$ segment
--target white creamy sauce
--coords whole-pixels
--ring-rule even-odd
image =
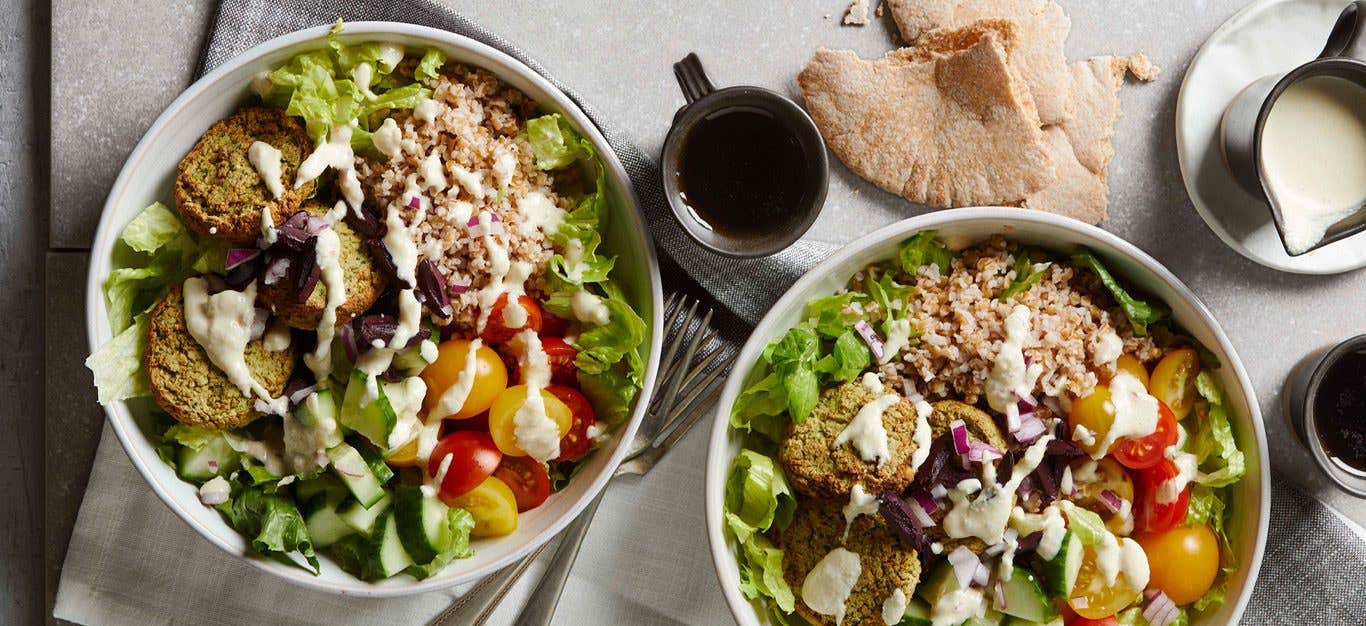
[[[253,92],[259,97],[264,100],[268,98],[270,93],[273,88],[273,82],[270,78],[270,70],[263,70],[253,75],[250,85]]]
[[[822,615],[833,617],[837,624],[841,623],[845,615],[847,600],[861,574],[861,564],[859,555],[844,548],[838,547],[832,550],[817,563],[807,575],[801,588],[801,600],[813,611]]]
[[[372,142],[377,150],[391,159],[399,154],[401,150],[402,132],[393,118],[386,118],[378,129],[372,133]]]
[[[262,338],[263,348],[269,352],[279,352],[289,348],[292,342],[292,335],[289,327],[276,319],[265,332]]]
[[[837,448],[847,443],[851,444],[864,462],[876,462],[880,468],[891,456],[887,432],[883,422],[883,414],[901,401],[901,396],[894,394],[886,394],[876,398],[863,406],[833,442],[832,447]]]
[[[418,179],[421,183],[421,187],[429,192],[436,193],[444,191],[450,186],[445,176],[440,155],[434,150],[425,157],[418,163],[417,170]]]
[[[449,163],[448,170],[463,190],[475,199],[483,199],[486,194],[482,181],[482,177],[479,173],[473,172],[461,166]]]
[[[1007,416],[1008,420],[1013,417],[1018,420],[1018,402],[1020,398],[1030,395],[1043,369],[1037,364],[1027,367],[1022,347],[1030,332],[1030,309],[1024,305],[1015,305],[1005,321],[1005,335],[991,371],[985,382],[985,395],[992,409]]]
[[[221,476],[216,476],[201,485],[198,491],[200,502],[206,506],[215,506],[227,502],[230,496],[231,488],[229,483]]]
[[[1173,447],[1166,450],[1166,455],[1178,469],[1178,474],[1160,484],[1156,498],[1157,503],[1167,504],[1175,502],[1192,480],[1196,477],[1198,470],[1198,459],[1193,455]]]
[[[364,99],[372,101],[378,97],[371,89],[371,85],[374,77],[374,68],[369,62],[362,62],[353,69],[353,78]]]
[[[352,128],[348,125],[342,125],[332,129],[327,141],[319,145],[299,166],[294,183],[295,189],[315,179],[330,167],[337,170],[352,169],[354,165],[354,153],[351,147]]]
[[[1009,481],[1002,485],[996,484],[996,464],[989,462],[982,464],[983,476],[978,496],[969,501],[968,497],[974,490],[965,490],[962,483],[948,494],[953,506],[943,520],[943,527],[951,538],[978,537],[991,546],[1002,541],[1015,503],[1015,493],[1023,479],[1035,470],[1042,460],[1048,443],[1053,439],[1052,435],[1044,435],[1028,448],[1023,456],[1014,464]]]
[[[1360,211],[1366,198],[1366,89],[1352,81],[1334,76],[1313,76],[1294,83],[1281,94],[1268,114],[1262,133],[1260,156],[1269,194],[1280,210],[1287,247],[1293,253],[1304,252],[1320,241],[1332,225]]]
[[[875,495],[867,493],[861,484],[855,484],[850,493],[849,501],[842,510],[846,523],[843,536],[847,538],[849,530],[855,520],[860,515],[866,515],[873,516],[878,514],[878,500]]]
[[[1142,382],[1126,371],[1118,371],[1111,379],[1109,384],[1110,400],[1114,409],[1114,419],[1104,437],[1091,453],[1093,459],[1103,458],[1108,452],[1111,446],[1122,438],[1129,437],[1140,438],[1151,434],[1157,429],[1159,405],[1158,400],[1148,393]]]
[[[891,322],[889,331],[883,345],[883,357],[879,360],[884,363],[891,361],[897,354],[909,345],[911,327],[909,319],[898,319]]]
[[[340,241],[334,229],[328,228],[318,233],[316,244],[316,260],[321,272],[320,286],[327,288],[324,308],[317,329],[317,344],[313,352],[305,355],[303,360],[314,374],[315,380],[325,381],[332,371],[331,346],[336,326],[336,311],[346,300],[344,276],[340,263]]]
[[[439,354],[438,345],[433,341],[422,341],[419,347],[419,355],[423,361],[429,364],[435,362]]]
[[[932,429],[928,421],[933,412],[933,407],[922,398],[915,401],[916,417],[916,426],[913,435],[913,440],[917,446],[911,457],[910,462],[912,470],[917,470],[928,458],[932,442]]]
[[[1059,505],[1057,500],[1038,514],[1030,514],[1020,507],[1015,507],[1011,516],[1011,526],[1022,536],[1026,536],[1035,532],[1041,532],[1041,537],[1035,552],[1043,559],[1050,560],[1055,557],[1062,547],[1062,542],[1066,535],[1066,522]]]
[[[319,465],[319,452],[324,451],[341,440],[337,422],[329,416],[332,411],[322,411],[318,405],[320,397],[316,392],[310,394],[303,403],[311,415],[319,418],[316,424],[304,424],[294,415],[283,416],[283,441],[285,457],[294,472],[299,473],[309,471]]]
[[[931,552],[937,555],[942,554],[944,550],[942,543],[938,542],[932,542],[930,545]]]
[[[480,312],[476,330],[482,332],[486,325],[494,303],[505,292],[504,283],[512,266],[508,249],[494,237],[490,227],[492,223],[492,214],[487,211],[479,211],[478,224],[483,233],[482,238],[488,255],[489,281],[479,293],[478,299]]]
[[[583,279],[584,266],[582,262],[585,253],[585,249],[582,241],[578,239],[571,239],[566,244],[564,254],[566,277],[572,281],[579,282]]]
[[[883,601],[881,614],[883,622],[886,626],[895,626],[900,623],[904,616],[908,602],[908,598],[902,589],[898,588]]]
[[[283,397],[275,398],[254,378],[245,360],[244,352],[251,339],[251,327],[256,315],[255,306],[257,284],[254,280],[241,292],[229,290],[209,295],[207,281],[196,276],[185,281],[182,294],[186,325],[190,334],[205,351],[209,359],[245,397],[255,397],[269,404],[273,413],[284,414],[288,409],[288,399]]]
[[[434,120],[438,112],[441,104],[436,100],[431,98],[426,98],[415,105],[413,111],[413,118],[431,124]]]
[[[383,238],[383,244],[391,256],[395,270],[396,277],[405,284],[398,294],[399,315],[395,332],[389,344],[389,349],[401,349],[418,333],[421,319],[421,307],[415,296],[416,278],[416,268],[418,261],[418,251],[412,234],[400,214],[399,206],[391,205],[388,210],[386,218],[387,231]]]
[[[430,481],[426,481],[420,488],[423,494],[428,497],[435,496],[439,491],[441,485],[449,470],[454,457],[453,453],[448,453],[442,459],[438,466],[437,472],[432,477]]]
[[[228,433],[225,433],[231,447],[235,450],[259,462],[270,473],[277,476],[282,476],[287,473],[285,465],[280,452],[265,442],[246,438]]]
[[[1078,424],[1074,429],[1072,436],[1073,440],[1086,446],[1094,446],[1096,442],[1095,435],[1086,426]]]
[[[529,329],[518,332],[508,344],[518,353],[520,367],[527,389],[527,400],[513,416],[514,432],[519,447],[537,461],[545,462],[560,455],[560,434],[558,424],[547,414],[542,390],[550,383],[551,375],[548,358],[536,333]]]
[[[1093,356],[1093,364],[1097,366],[1107,366],[1116,362],[1123,352],[1123,340],[1111,329],[1107,329],[1096,341]]]
[[[957,626],[972,617],[984,615],[987,607],[984,595],[980,589],[969,588],[953,590],[946,592],[939,597],[931,608],[931,619],[933,626]]]
[[[499,190],[506,190],[508,187],[514,174],[517,163],[516,156],[502,144],[495,148],[495,158],[492,168]]]
[[[248,160],[255,169],[274,199],[278,199],[283,195],[284,191],[282,179],[281,152],[267,143],[255,140],[248,149]]]
[[[1063,495],[1069,495],[1072,493],[1074,485],[1072,472],[1070,466],[1064,468],[1063,473],[1059,482],[1059,492]]]
[[[386,386],[392,408],[397,412],[397,422],[386,443],[387,449],[394,450],[418,437],[424,425],[419,415],[426,392],[426,382],[419,377],[413,376],[404,379],[396,385]]]
[[[607,324],[610,320],[610,311],[601,298],[581,287],[571,296],[571,307],[577,321],[594,324],[600,326]]]
[[[517,208],[521,218],[518,231],[527,236],[534,236],[538,230],[548,235],[553,235],[557,231],[565,216],[565,211],[557,206],[546,196],[539,192],[534,191],[528,193],[518,201]]]
[[[431,413],[431,417],[443,419],[457,413],[464,405],[472,388],[477,370],[477,360],[476,355],[482,343],[478,337],[470,341],[464,361],[464,367],[458,375],[456,381],[441,394],[436,405]]]
[[[861,376],[860,383],[868,390],[875,394],[883,394],[885,391],[885,387],[877,373],[871,372],[867,372]]]
[[[1007,581],[1011,580],[1013,574],[1015,554],[1018,548],[1018,542],[1019,536],[1018,531],[1011,529],[1007,529],[1003,536],[1003,548],[998,565],[998,576],[1000,580]]]

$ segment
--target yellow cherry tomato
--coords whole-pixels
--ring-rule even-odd
[[[489,410],[489,431],[497,447],[505,454],[511,456],[526,456],[527,454],[518,443],[515,433],[515,415],[526,403],[528,396],[528,387],[524,385],[516,385],[507,389],[495,398]],[[544,402],[546,415],[556,422],[561,439],[567,434],[573,422],[571,409],[549,391],[541,390],[540,394]]]
[[[1132,588],[1123,574],[1119,575],[1113,584],[1108,584],[1097,564],[1097,556],[1093,547],[1088,546],[1084,548],[1082,564],[1073,590],[1068,600],[1069,605],[1079,616],[1089,619],[1100,619],[1111,616],[1133,603],[1142,591]]]
[[[445,418],[462,419],[473,417],[488,409],[494,400],[507,386],[508,372],[498,353],[484,344],[474,351],[475,364],[474,377],[463,406],[452,415],[429,415],[427,419],[441,419]],[[445,391],[458,383],[467,366],[467,360],[470,355],[470,341],[463,339],[451,339],[439,344],[437,359],[424,369],[420,376],[428,386],[423,407],[429,412],[435,409]]]
[[[1094,512],[1101,516],[1108,530],[1117,534],[1128,534],[1131,530],[1129,524],[1132,514],[1122,515],[1111,511],[1102,499],[1101,493],[1108,490],[1132,506],[1134,499],[1134,488],[1132,480],[1122,466],[1112,458],[1106,457],[1097,462],[1086,458],[1077,459],[1070,464],[1074,487],[1077,493],[1073,500],[1076,504]]]
[[[416,467],[420,465],[418,454],[418,442],[417,438],[413,438],[408,443],[404,444],[392,451],[386,456],[385,460],[389,465],[399,467]]]
[[[1097,385],[1092,393],[1073,402],[1068,419],[1074,432],[1080,427],[1084,427],[1090,436],[1073,438],[1089,454],[1095,454],[1115,421],[1115,410],[1108,387],[1104,385]]]
[[[475,523],[470,535],[477,537],[494,537],[508,535],[515,531],[518,526],[518,513],[515,495],[509,486],[498,478],[490,476],[472,490],[452,500],[448,504],[465,510],[471,514]]]
[[[1130,374],[1140,381],[1145,388],[1149,386],[1149,375],[1142,362],[1132,355],[1128,354],[1123,354],[1117,359],[1116,364],[1117,371],[1122,371]]]
[[[1212,529],[1206,525],[1178,526],[1159,533],[1143,534],[1135,537],[1147,555],[1150,571],[1149,587],[1163,590],[1178,606],[1193,602],[1203,596],[1211,587],[1219,569],[1219,551],[1218,540]]]
[[[1193,407],[1197,394],[1195,383],[1200,367],[1198,355],[1193,348],[1182,348],[1170,352],[1154,366],[1148,386],[1150,393],[1169,407],[1178,421],[1189,415]]]

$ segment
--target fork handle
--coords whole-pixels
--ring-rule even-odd
[[[584,539],[601,502],[604,491],[597,496],[584,510],[577,519],[563,531],[560,543],[553,555],[547,568],[515,622],[520,626],[547,626],[551,623],[561,596]]]

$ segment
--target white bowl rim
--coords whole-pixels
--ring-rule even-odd
[[[389,36],[407,36],[432,40],[451,47],[460,48],[500,63],[542,90],[592,143],[629,204],[628,219],[642,246],[650,282],[648,297],[652,303],[650,350],[643,386],[629,420],[618,427],[618,441],[603,472],[592,481],[587,492],[557,520],[530,541],[487,565],[450,576],[436,576],[406,585],[376,585],[355,579],[344,581],[325,581],[297,568],[286,569],[273,562],[240,551],[200,526],[184,507],[153,477],[149,464],[163,462],[158,458],[139,457],[133,444],[136,438],[145,438],[123,401],[102,407],[122,447],[142,477],[167,507],[202,537],[228,554],[292,583],[320,591],[357,597],[400,597],[455,587],[479,579],[516,561],[559,534],[601,492],[624,457],[648,405],[657,371],[662,334],[662,287],[653,239],[646,228],[630,177],[599,128],[572,99],[542,75],[506,53],[468,37],[440,29],[399,22],[361,21],[346,23],[343,36],[348,39],[369,35],[381,40]],[[123,226],[113,218],[134,173],[175,113],[207,91],[223,76],[272,52],[326,37],[333,25],[322,25],[291,32],[258,44],[228,60],[194,82],[164,109],[126,160],[104,204],[91,251],[91,263],[86,283],[87,339],[92,351],[110,338],[102,285],[109,272],[112,247]]]
[[[739,352],[718,403],[708,446],[704,498],[707,534],[714,567],[725,599],[737,624],[748,626],[756,623],[754,606],[739,590],[735,557],[723,533],[722,524],[725,478],[732,460],[728,453],[729,412],[750,369],[748,365],[755,362],[785,310],[798,300],[805,300],[814,285],[836,267],[870,247],[951,222],[976,219],[1000,220],[1005,223],[1033,223],[1082,233],[1101,240],[1154,274],[1191,305],[1216,338],[1248,402],[1250,422],[1259,448],[1258,462],[1261,473],[1260,505],[1253,554],[1243,565],[1248,571],[1247,581],[1235,602],[1232,618],[1236,621],[1243,613],[1259,574],[1268,531],[1270,506],[1270,479],[1266,437],[1260,409],[1250,380],[1232,344],[1203,302],[1168,269],[1135,245],[1107,231],[1068,217],[1010,207],[989,206],[941,210],[909,218],[878,229],[840,248],[810,270],[787,290],[770,308]]]

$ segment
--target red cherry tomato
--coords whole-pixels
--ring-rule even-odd
[[[442,499],[448,501],[459,497],[471,491],[491,475],[498,466],[503,456],[488,433],[462,430],[450,433],[438,441],[428,461],[427,476],[436,477],[445,458],[449,456],[451,460],[442,478],[439,494]]]
[[[1179,475],[1179,470],[1173,461],[1164,457],[1153,467],[1135,472],[1135,527],[1136,531],[1157,532],[1164,531],[1183,524],[1188,510],[1190,491],[1188,484],[1173,502],[1158,502],[1163,483]]]
[[[541,307],[533,298],[525,295],[518,296],[516,303],[525,311],[524,322],[515,326],[509,326],[505,315],[505,311],[508,305],[508,298],[506,293],[498,297],[490,312],[488,319],[481,337],[486,344],[500,344],[505,343],[522,330],[529,329],[535,332],[540,332],[543,323]]]
[[[552,381],[557,384],[573,386],[577,384],[575,360],[578,351],[564,340],[558,337],[541,336],[542,348],[548,359],[552,374]]]
[[[1116,617],[1112,616],[1098,619],[1090,619],[1078,616],[1066,621],[1066,626],[1117,626],[1118,623]]]
[[[1112,449],[1112,453],[1117,461],[1126,467],[1132,469],[1147,469],[1156,465],[1165,458],[1164,454],[1166,449],[1178,442],[1177,421],[1175,415],[1167,405],[1159,400],[1159,412],[1156,430],[1149,435],[1139,438],[1126,438],[1118,442]]]
[[[489,429],[489,411],[484,411],[473,417],[457,420],[445,420],[442,431],[443,437],[446,433],[461,431],[474,431],[487,433]]]
[[[592,442],[588,435],[588,428],[596,422],[596,416],[591,404],[583,394],[574,388],[561,385],[551,385],[545,389],[557,397],[570,409],[573,419],[569,430],[562,438],[560,444],[560,454],[555,461],[573,461],[579,459],[590,449]]]
[[[556,315],[547,312],[543,312],[541,334],[543,335],[542,340],[544,341],[546,336],[553,337],[564,337],[569,328],[569,321]]]
[[[493,475],[504,482],[513,492],[517,505],[518,512],[524,512],[540,505],[547,499],[550,493],[550,478],[544,465],[529,457],[506,456]]]

